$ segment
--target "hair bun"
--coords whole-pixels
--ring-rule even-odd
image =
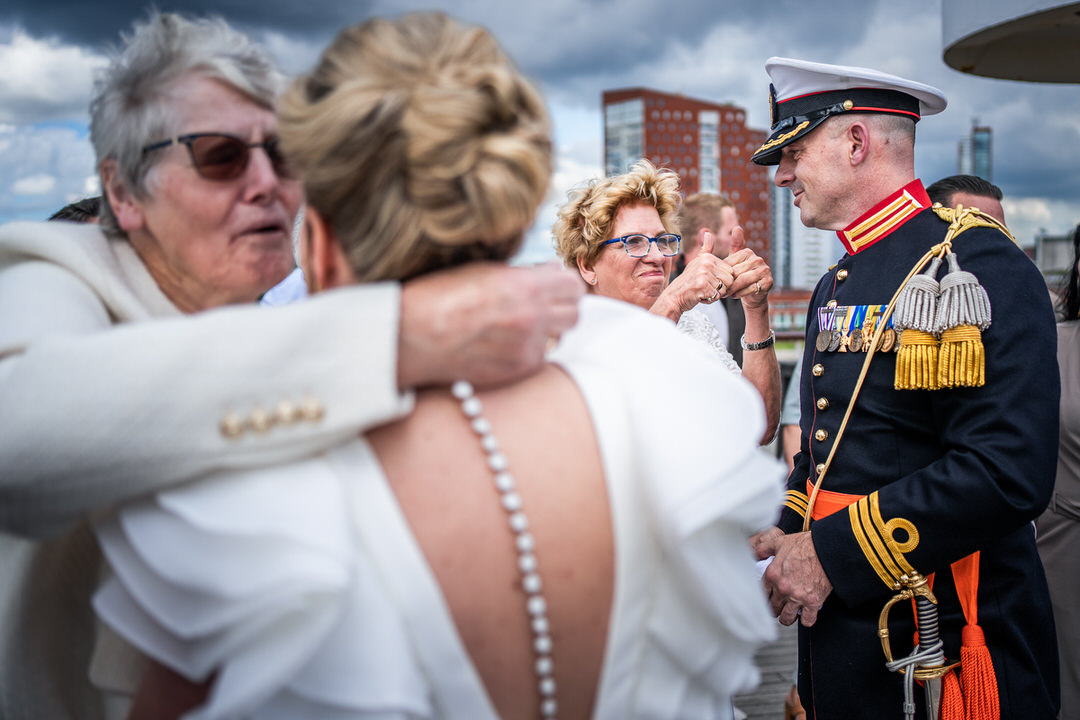
[[[471,259],[506,259],[516,251],[547,189],[551,172],[550,126],[541,97],[482,28],[464,26],[439,13],[420,13],[393,20],[373,20],[344,31],[327,50],[312,75],[298,80],[282,100],[280,132],[285,150],[303,174],[309,203],[331,221],[355,271],[362,280],[401,278]]]

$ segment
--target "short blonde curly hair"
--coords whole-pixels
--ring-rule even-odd
[[[284,153],[303,179],[308,204],[329,221],[359,281],[407,278],[477,259],[506,260],[517,251],[547,189],[552,169],[550,123],[541,97],[483,28],[465,26],[440,13],[416,13],[394,20],[374,19],[342,31],[311,73],[294,81],[279,104],[279,132]]]
[[[656,209],[666,232],[679,233],[678,213],[681,201],[680,182],[676,173],[667,169],[657,169],[648,159],[640,159],[624,174],[590,181],[583,187],[569,191],[567,202],[559,210],[557,219],[552,229],[556,253],[569,268],[577,268],[579,259],[588,267],[594,263],[601,249],[601,243],[609,239],[619,210],[625,206],[641,203],[652,205]]]

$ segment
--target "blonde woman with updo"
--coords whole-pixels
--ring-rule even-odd
[[[564,334],[543,370],[526,380],[479,393],[463,382],[418,393],[411,416],[308,461],[205,479],[123,508],[97,528],[116,575],[96,596],[99,615],[151,659],[132,717],[254,718],[732,718],[731,696],[757,682],[752,652],[775,633],[745,538],[773,519],[781,467],[755,446],[765,422],[760,403],[746,385],[718,369],[717,359],[661,319],[606,298],[586,298],[576,327]],[[279,124],[284,150],[303,180],[308,202],[301,254],[312,288],[329,294],[357,282],[407,278],[461,264],[503,263],[516,252],[548,188],[552,156],[549,122],[541,98],[485,31],[434,13],[370,21],[342,32],[310,74],[297,80],[280,103]],[[687,428],[687,416],[711,419]]]
[[[730,372],[743,375],[760,394],[768,422],[759,442],[770,443],[778,427],[782,394],[781,379],[770,322],[767,296],[774,283],[770,269],[762,258],[745,246],[725,259],[713,255],[714,234],[706,231],[702,248],[674,281],[668,281],[682,244],[679,232],[680,181],[673,171],[657,168],[644,158],[623,174],[590,181],[570,192],[567,201],[560,209],[553,230],[556,252],[567,266],[580,273],[590,293],[629,303],[676,323],[679,330],[710,347]],[[745,356],[741,371],[715,325],[698,306],[716,302],[722,297],[741,298],[746,315],[746,329],[741,341]],[[742,246],[742,228],[734,229]]]

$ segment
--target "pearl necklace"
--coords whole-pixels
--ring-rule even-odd
[[[533,647],[536,657],[534,666],[541,698],[540,713],[542,718],[555,719],[557,710],[556,685],[553,675],[552,642],[546,610],[546,600],[541,593],[542,585],[535,553],[535,539],[529,531],[529,521],[522,508],[522,498],[516,490],[514,478],[507,470],[508,462],[506,456],[499,451],[499,442],[492,433],[491,424],[482,414],[482,405],[471,384],[460,379],[451,386],[451,393],[461,404],[462,413],[471,421],[472,430],[479,436],[481,446],[487,456],[487,465],[493,474],[494,484],[499,493],[502,507],[508,514],[509,525],[515,536],[515,542],[518,553],[518,566],[522,576],[522,587],[526,595],[526,609],[531,621],[533,636]]]

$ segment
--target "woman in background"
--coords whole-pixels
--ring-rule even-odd
[[[742,297],[747,326],[743,338],[744,360],[741,374],[754,385],[763,400],[767,421],[761,444],[770,442],[778,426],[782,393],[780,374],[770,322],[767,295],[774,282],[768,265],[749,248],[744,248],[725,260],[713,255],[711,244],[703,248],[674,281],[668,282],[682,240],[678,234],[679,178],[672,170],[659,170],[644,158],[622,175],[593,180],[571,193],[553,228],[556,251],[567,266],[580,272],[591,293],[627,302],[677,323],[680,330],[708,344],[733,374],[741,373],[714,324],[695,306],[715,302],[721,297]]]
[[[99,537],[116,574],[95,599],[100,616],[156,662],[145,678],[132,716],[161,718],[199,707],[190,717],[567,718],[732,717],[731,695],[757,681],[751,654],[774,632],[745,538],[772,519],[778,500],[780,467],[755,446],[765,424],[760,403],[747,386],[721,370],[716,358],[662,320],[604,298],[586,298],[580,316],[538,375],[495,390],[476,392],[466,383],[419,392],[410,417],[302,463],[211,478],[125,507],[99,525]],[[356,282],[409,278],[469,262],[503,263],[516,252],[546,192],[551,168],[550,131],[542,100],[483,29],[461,25],[439,14],[417,14],[394,21],[373,20],[342,32],[311,74],[298,80],[280,103],[279,130],[286,154],[303,179],[308,202],[301,255],[312,288],[330,294]]]
[[[1049,507],[1037,521],[1037,544],[1047,577],[1057,633],[1060,662],[1061,696],[1060,720],[1080,720],[1080,586],[1080,225],[1073,233],[1074,259],[1064,283],[1060,305],[1062,318],[1058,324],[1058,358],[1061,382],[1059,453],[1054,493]]]

